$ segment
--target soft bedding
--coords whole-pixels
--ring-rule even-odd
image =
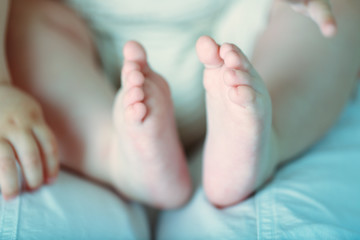
[[[238,205],[220,210],[215,208],[208,203],[201,187],[198,187],[191,201],[182,209],[160,213],[156,230],[157,239],[338,239],[360,239],[360,86],[357,96],[347,107],[336,125],[322,140],[307,153],[281,168],[269,183],[253,196]],[[42,188],[34,193],[25,193],[9,203],[0,198],[0,239],[10,240],[53,239],[149,239],[149,224],[143,207],[133,203],[127,203],[108,189],[62,171],[56,184]],[[248,55],[251,55],[254,39],[264,26],[264,17],[257,17],[268,10],[269,0],[254,1],[250,0],[237,3],[234,1],[229,15],[220,23],[225,24],[241,22],[237,17],[249,17],[248,25],[257,27],[246,29],[241,33],[226,32],[199,26],[200,31],[193,33],[181,21],[172,23],[171,27],[177,26],[170,36],[180,44],[174,44],[177,48],[165,49],[157,47],[158,35],[145,35],[144,40],[145,46],[149,45],[152,64],[160,69],[167,79],[175,79],[172,86],[174,89],[180,83],[192,89],[201,85],[201,81],[194,81],[194,76],[201,76],[202,69],[196,58],[193,43],[198,35],[214,33],[219,41],[235,41]],[[109,31],[115,36],[111,37],[119,52],[124,42],[130,38],[143,38],[137,33],[144,31],[130,31],[125,25],[121,30],[130,36],[116,35],[109,23]],[[178,101],[177,108],[183,108],[187,111],[198,111],[198,106],[191,107],[187,102],[196,98],[184,87],[185,94],[180,92],[179,96],[174,96]],[[203,8],[201,4],[199,8],[209,11],[194,17],[203,18],[202,23],[207,26],[217,14],[211,11],[222,8]],[[188,82],[184,83],[164,62],[177,67]],[[105,21],[100,14],[100,19],[91,19],[94,29]],[[78,4],[79,12],[86,16],[86,9],[81,9],[81,0],[67,0]],[[182,119],[184,129],[188,121],[196,121],[189,118]],[[110,56],[105,56],[103,61],[106,69],[106,60]],[[161,59],[168,56],[170,61]],[[221,1],[212,1],[218,5]],[[243,10],[239,15],[238,8]],[[244,42],[236,42],[239,38]],[[230,26],[222,29],[232,29]],[[201,157],[200,151],[196,157]],[[188,66],[194,67],[189,71]],[[170,58],[175,55],[180,57]]]
[[[6,202],[1,197],[0,204],[0,240],[39,240],[60,239],[67,240],[132,239],[149,239],[149,225],[143,208],[137,204],[125,202],[108,189],[82,179],[66,172],[61,172],[57,181],[53,186],[46,186],[33,193],[27,193],[23,194],[11,201]]]
[[[282,239],[360,239],[360,86],[355,98],[347,107],[338,122],[324,138],[307,153],[281,168],[273,178],[271,182],[249,199],[235,206],[221,210],[214,208],[206,199],[203,190],[199,187],[190,203],[180,210],[164,212],[159,216],[158,233],[158,239],[220,239],[248,239],[267,239],[271,240]]]
[[[190,202],[182,209],[160,213],[156,231],[158,239],[231,239],[360,239],[360,233],[360,111],[360,86],[355,101],[350,102],[338,122],[324,138],[307,153],[280,169],[269,184],[245,201],[235,206],[220,210],[215,208],[208,203],[201,187],[199,187]],[[34,193],[26,193],[12,201],[6,202],[0,199],[0,239],[12,240],[51,239],[118,239],[149,239],[149,225],[144,209],[138,204],[126,203],[110,190],[62,171],[56,184],[45,187]]]

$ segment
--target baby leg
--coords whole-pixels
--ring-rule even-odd
[[[116,97],[116,89],[107,81],[101,68],[97,63],[96,50],[92,42],[91,35],[83,21],[73,12],[61,4],[52,1],[36,0],[25,1],[14,0],[11,15],[9,38],[9,60],[14,82],[33,95],[41,102],[48,122],[58,138],[62,164],[74,171],[114,187],[124,195],[148,204],[168,208],[178,206],[186,200],[190,191],[190,184],[185,165],[184,156],[178,142],[175,128],[172,124],[173,119],[164,113],[168,110],[171,115],[171,101],[164,80],[152,80],[155,73],[150,76],[141,69],[132,69],[124,88]],[[127,47],[126,61],[128,66],[144,66],[146,62],[144,57],[137,58],[145,55],[142,48],[135,44],[135,47]],[[163,156],[156,147],[166,148],[165,144],[155,146],[151,145],[164,135],[167,137],[167,144],[176,144],[171,147],[177,152]],[[156,108],[159,104],[160,116],[170,120],[159,123],[150,116],[159,113]],[[147,149],[137,149],[135,144],[148,142]],[[147,129],[157,127],[156,132],[145,131],[141,124],[148,125]],[[159,103],[157,97],[152,97],[152,90],[158,95],[164,94]],[[139,75],[145,77],[143,85],[139,82]],[[151,156],[143,160],[138,153]],[[119,116],[124,116],[127,122],[121,122]],[[153,85],[154,81],[161,82],[161,86]],[[148,138],[152,133],[156,134],[152,139]],[[176,182],[184,180],[183,185]],[[162,132],[160,126],[166,126]],[[138,113],[146,114],[141,117]],[[129,123],[126,127],[120,126]],[[138,97],[142,95],[144,99]]]
[[[277,165],[294,158],[303,153],[324,135],[337,119],[355,86],[360,65],[360,52],[353,49],[359,49],[360,37],[357,27],[360,22],[359,11],[360,1],[349,1],[345,4],[334,1],[334,12],[337,17],[340,28],[336,38],[324,39],[309,21],[297,15],[287,6],[279,1],[277,2],[268,27],[257,43],[253,60],[254,65],[264,80],[263,82],[252,66],[235,46],[225,44],[220,47],[211,39],[207,37],[199,38],[197,49],[200,60],[205,64],[204,84],[207,90],[208,134],[205,148],[204,171],[204,187],[210,201],[216,205],[228,206],[242,200],[266,180]],[[302,34],[297,33],[297,29],[302,29]],[[286,49],[280,53],[278,49]]]
[[[45,117],[60,143],[59,150],[63,165],[80,173],[108,182],[107,173],[106,153],[102,150],[109,144],[105,141],[110,133],[112,104],[115,95],[115,91],[106,80],[100,68],[96,62],[95,51],[89,32],[81,19],[64,6],[53,1],[32,0],[28,1],[13,0],[10,16],[8,43],[8,56],[11,74],[15,84],[39,100],[44,110]],[[103,162],[98,162],[94,156],[102,156]]]
[[[124,47],[124,64],[122,72],[122,82],[123,88],[117,93],[114,110],[114,119],[117,132],[116,137],[117,143],[115,156],[120,156],[119,160],[114,162],[113,166],[115,179],[121,189],[127,193],[133,198],[141,200],[152,199],[152,205],[162,208],[170,208],[179,206],[185,203],[191,192],[190,179],[187,169],[185,157],[176,129],[174,113],[169,86],[163,78],[152,70],[147,63],[146,54],[142,46],[136,42],[130,41]]]

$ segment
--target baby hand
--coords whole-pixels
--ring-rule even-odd
[[[0,85],[0,183],[2,194],[5,199],[9,199],[18,195],[20,191],[19,187],[18,176],[16,161],[18,162],[25,180],[26,186],[29,190],[34,190],[41,186],[44,182],[49,183],[53,181],[57,175],[59,164],[57,154],[57,148],[54,135],[45,123],[40,106],[35,100],[23,92],[8,84],[9,85]]]
[[[327,37],[331,37],[335,35],[337,28],[335,18],[331,9],[331,5],[329,0],[286,0],[290,2],[294,10],[303,14],[309,17],[318,25],[321,30],[323,35]]]

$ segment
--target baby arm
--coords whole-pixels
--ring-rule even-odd
[[[0,107],[0,184],[3,197],[7,199],[17,196],[20,192],[16,162],[18,161],[28,189],[33,190],[39,187],[45,182],[50,182],[57,176],[58,166],[55,138],[45,123],[40,106],[34,99],[11,84],[10,77],[6,63],[5,48],[5,36],[9,2],[10,1],[4,0],[0,2]]]
[[[332,11],[330,1],[328,0],[285,0],[291,3],[292,7],[295,11],[299,12],[311,18],[319,27],[323,35],[327,37],[331,37],[335,35],[337,29],[336,25],[335,18]]]

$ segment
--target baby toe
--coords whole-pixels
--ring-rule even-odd
[[[130,61],[126,61],[128,62],[125,62],[122,68],[121,75],[121,77],[123,81],[127,79],[126,78],[130,72],[135,71],[140,71],[141,69],[140,65],[138,63]]]
[[[221,58],[223,58],[224,59],[227,53],[231,51],[239,52],[239,50],[236,45],[229,43],[223,43],[220,48],[220,51],[219,51]]]
[[[231,50],[227,52],[224,58],[225,65],[226,67],[241,70],[248,70],[250,65],[250,64],[246,58],[241,52],[235,50]]]
[[[143,67],[148,64],[147,63],[146,60],[147,58],[145,50],[141,44],[135,41],[129,41],[124,45],[123,52],[125,61],[131,61],[139,63],[141,66],[142,67]]]
[[[145,78],[143,74],[139,71],[135,70],[135,71],[128,72],[130,73],[125,77],[125,83],[124,87],[127,89],[129,89],[136,86],[142,86],[144,84]]]
[[[219,67],[223,64],[223,60],[221,58],[219,54],[219,46],[213,39],[208,36],[203,36],[198,39],[198,40],[196,44],[196,48],[198,57],[201,62],[208,68],[214,68]]]
[[[128,107],[128,106],[144,100],[145,96],[143,89],[139,87],[134,87],[130,89],[124,94],[124,97],[123,101],[124,107]]]
[[[140,123],[145,118],[147,111],[145,104],[141,102],[138,102],[134,104],[127,107],[125,111],[125,117],[128,122]]]
[[[239,86],[230,88],[229,93],[229,97],[232,102],[243,107],[253,106],[253,104],[255,101],[256,97],[256,93],[254,89],[250,86],[246,85],[243,85]]]

